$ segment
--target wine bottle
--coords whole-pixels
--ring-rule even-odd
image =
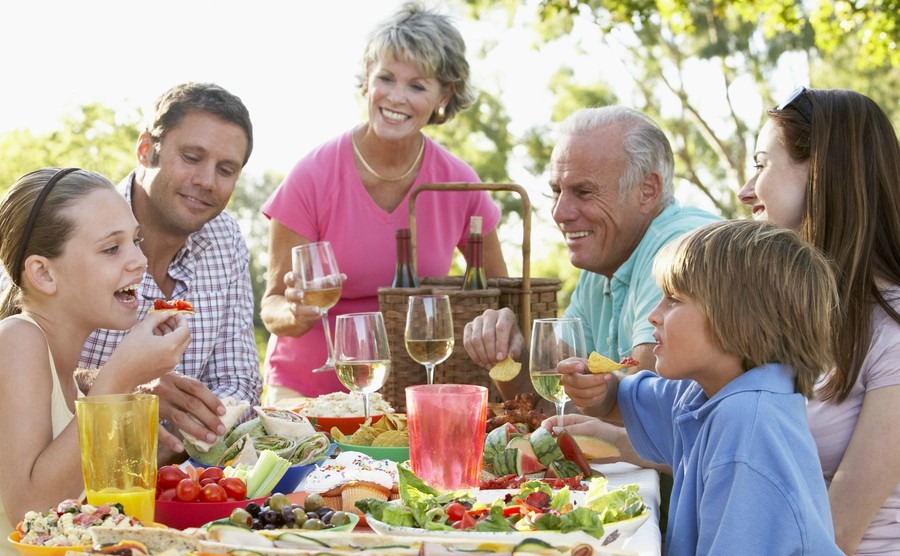
[[[420,286],[411,262],[412,256],[411,236],[411,232],[409,228],[401,228],[396,230],[396,239],[397,259],[394,278],[391,287],[396,288],[412,288]]]
[[[462,289],[465,290],[480,290],[487,289],[488,285],[483,265],[483,247],[482,224],[482,218],[478,216],[473,216],[470,220],[470,225],[468,241],[468,248],[469,254],[467,268],[464,279]]]

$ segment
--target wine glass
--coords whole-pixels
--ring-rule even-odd
[[[564,407],[569,398],[564,389],[557,366],[559,362],[571,357],[585,358],[587,356],[581,319],[576,318],[552,318],[548,319],[536,319],[533,323],[530,353],[530,377],[535,390],[540,396],[556,405],[558,424],[563,427]]]
[[[328,350],[328,358],[324,365],[312,372],[319,372],[334,369],[335,362],[334,349],[331,337],[328,316],[328,310],[336,304],[341,296],[343,276],[339,271],[333,251],[328,241],[303,244],[292,248],[293,268],[297,281],[295,287],[301,291],[302,295],[301,304],[309,306],[315,306],[319,308]]]
[[[391,370],[391,359],[388,339],[382,312],[371,312],[367,313],[352,313],[338,316],[336,320],[335,345],[336,368],[338,380],[351,391],[362,393],[364,400],[364,414],[367,421],[370,417],[369,394],[378,390],[385,384]]]
[[[407,351],[412,359],[426,367],[428,385],[434,383],[434,370],[436,365],[445,361],[452,353],[455,341],[449,295],[416,295],[409,298],[405,335],[405,344]]]

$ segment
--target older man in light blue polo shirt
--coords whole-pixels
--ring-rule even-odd
[[[655,122],[640,112],[617,106],[575,111],[561,126],[561,137],[551,156],[550,183],[554,198],[553,217],[564,236],[572,265],[583,270],[565,315],[582,318],[588,348],[617,361],[629,355],[640,363],[634,370],[655,368],[653,329],[647,317],[663,295],[651,273],[654,257],[662,247],[692,229],[721,218],[698,208],[682,207],[674,200],[673,187],[674,160],[670,144]],[[487,369],[508,355],[523,363],[529,354],[523,352],[524,338],[511,309],[489,310],[466,325],[464,342],[471,359]],[[600,384],[603,376],[587,374],[565,375],[566,390],[575,406],[588,415],[595,400],[592,387]],[[510,398],[519,392],[533,391],[527,372],[521,372],[513,381],[497,383],[504,397]]]

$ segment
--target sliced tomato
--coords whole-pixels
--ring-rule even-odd
[[[505,506],[503,509],[503,516],[508,517],[513,515],[517,515],[525,513],[522,506],[514,505],[516,506]]]
[[[638,365],[639,363],[638,361],[629,356],[625,356],[620,362],[620,364],[625,366],[628,367],[634,367]]]
[[[466,507],[457,502],[453,502],[445,509],[447,516],[448,520],[452,522],[457,522],[461,520],[467,513]]]
[[[475,528],[476,524],[476,520],[472,516],[467,513],[464,513],[461,519],[453,523],[452,527],[456,529],[464,530],[471,529]]]

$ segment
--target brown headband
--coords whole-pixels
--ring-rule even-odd
[[[33,205],[24,229],[22,238],[13,268],[13,272],[10,278],[16,286],[21,287],[20,278],[23,269],[26,249],[34,226],[42,206],[55,184],[68,174],[79,170],[79,168],[70,167],[61,169],[56,172],[43,187]]]

